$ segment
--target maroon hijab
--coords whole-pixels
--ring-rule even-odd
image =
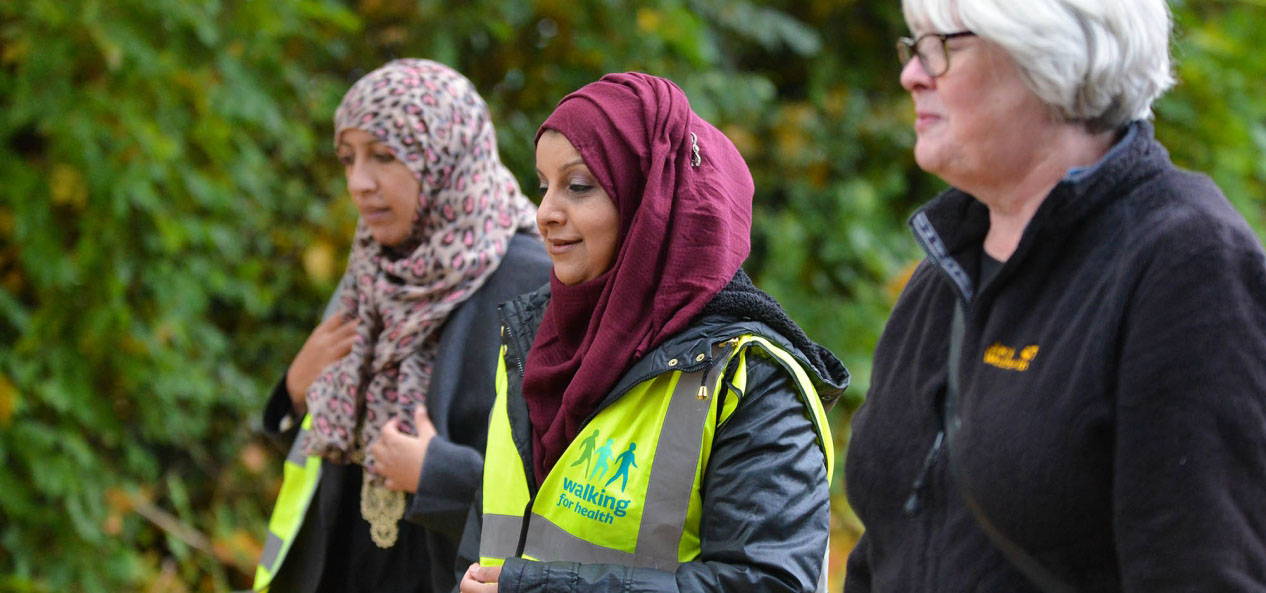
[[[618,208],[620,219],[619,242],[611,269],[596,279],[568,287],[551,277],[552,297],[527,359],[523,389],[533,430],[533,460],[538,486],[580,429],[582,423],[621,377],[640,357],[682,330],[733,277],[749,253],[754,186],[748,167],[729,138],[692,111],[685,95],[672,81],[639,73],[610,74],[566,96],[537,132],[554,129],[567,138]]]

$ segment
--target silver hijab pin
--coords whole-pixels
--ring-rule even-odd
[[[698,167],[701,163],[700,151],[696,134],[692,132],[690,134],[692,142],[692,151],[691,166]]]

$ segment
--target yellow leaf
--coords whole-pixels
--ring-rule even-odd
[[[641,30],[649,33],[657,31],[661,27],[662,17],[661,13],[653,9],[647,8],[640,8],[637,13],[636,18],[638,26]]]
[[[163,346],[168,346],[171,344],[174,334],[174,332],[172,324],[168,322],[163,322],[155,329],[154,336],[158,343]]]
[[[0,375],[0,427],[7,427],[10,423],[15,409],[20,396],[15,385],[4,375]]]
[[[119,513],[131,511],[133,507],[132,501],[126,491],[118,488],[111,487],[106,489],[103,495],[104,500],[107,506],[114,512]]]
[[[52,166],[49,178],[50,195],[54,204],[75,206],[80,210],[86,203],[88,192],[87,187],[80,172],[72,166],[64,163],[57,163]]]
[[[7,43],[0,52],[0,62],[9,65],[14,65],[25,61],[26,57],[30,52],[30,43],[24,39]]]
[[[334,248],[327,240],[319,239],[305,250],[303,256],[303,266],[309,277],[316,283],[322,285],[329,285],[335,273]]]
[[[13,233],[14,227],[14,217],[12,211],[8,208],[4,207],[0,207],[0,236],[8,237]]]
[[[920,261],[916,260],[908,263],[897,275],[890,278],[885,284],[884,291],[890,302],[895,302],[905,287]]]
[[[752,133],[742,126],[737,124],[730,124],[724,127],[723,131],[728,138],[732,141],[744,158],[750,160],[755,159],[759,155],[761,144],[759,139]]]

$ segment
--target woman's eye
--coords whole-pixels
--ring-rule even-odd
[[[537,189],[537,194],[540,196],[544,196],[549,188],[544,184],[541,184]]]
[[[348,167],[352,166],[353,160],[353,156],[345,154],[343,155],[338,155],[338,160],[343,166]]]
[[[587,192],[591,190],[594,186],[581,183],[571,183],[568,187],[571,192],[579,194]]]
[[[381,153],[374,153],[374,158],[380,162],[387,163],[395,160],[395,156],[388,152],[383,152]]]

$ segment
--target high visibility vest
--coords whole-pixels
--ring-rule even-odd
[[[300,433],[296,439],[283,466],[283,483],[272,515],[270,519],[264,548],[256,571],[253,590],[257,592],[266,592],[299,530],[317,487],[321,472],[322,458],[318,456],[305,456],[299,446],[304,432],[311,430],[312,421],[310,415],[305,415],[301,425]]]
[[[713,348],[712,356],[702,352],[668,365],[681,368],[646,380],[597,413],[569,445],[544,480],[535,497],[531,496],[523,461],[513,441],[507,410],[507,375],[504,345],[496,379],[497,394],[491,415],[483,476],[482,528],[479,554],[482,565],[501,565],[509,556],[544,561],[562,560],[583,563],[607,563],[675,571],[679,564],[696,559],[701,552],[699,531],[702,508],[701,488],[716,428],[734,411],[747,386],[746,366],[750,350],[756,346],[791,373],[824,452],[828,481],[833,469],[833,453],[827,417],[808,374],[792,355],[760,336],[744,335]],[[714,397],[728,377],[726,398]],[[819,588],[825,584],[825,563]]]

